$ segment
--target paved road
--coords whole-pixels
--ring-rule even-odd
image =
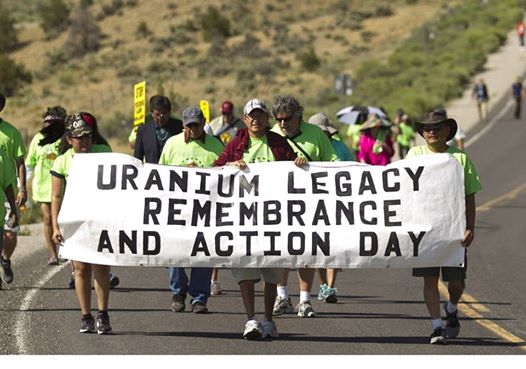
[[[75,294],[66,287],[69,272],[67,267],[48,267],[39,228],[31,227],[31,236],[21,237],[15,263],[16,281],[0,293],[0,354],[314,354],[526,354],[526,275],[523,268],[526,257],[526,174],[523,144],[526,140],[526,122],[513,120],[508,106],[501,110],[495,111],[487,133],[471,141],[467,150],[475,163],[483,182],[483,190],[478,196],[477,239],[470,252],[467,301],[463,306],[462,332],[460,338],[443,347],[429,345],[430,324],[421,295],[421,280],[410,277],[410,270],[350,270],[340,274],[338,283],[340,303],[333,305],[315,302],[314,307],[320,313],[317,319],[301,319],[293,315],[276,318],[281,337],[271,342],[249,342],[242,339],[241,334],[245,319],[239,293],[229,271],[222,271],[221,278],[226,290],[224,295],[209,300],[211,314],[195,315],[190,312],[175,314],[170,311],[171,296],[167,289],[167,270],[163,268],[115,268],[123,283],[111,295],[111,315],[114,334],[106,337],[78,334],[80,312]],[[294,302],[298,299],[297,281],[292,277],[290,288]],[[473,137],[485,126],[480,126],[468,133]],[[260,291],[257,296],[257,306],[262,307],[262,296]]]

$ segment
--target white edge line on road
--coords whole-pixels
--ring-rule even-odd
[[[29,313],[28,311],[35,296],[45,284],[49,282],[55,275],[64,269],[69,263],[65,263],[58,267],[54,267],[48,271],[38,283],[25,296],[20,306],[20,312],[15,325],[15,334],[18,354],[31,354],[28,350],[26,343],[29,330],[25,328],[29,321]]]
[[[508,110],[512,105],[512,101],[508,101],[508,102],[501,110],[498,115],[493,118],[490,122],[489,124],[485,125],[482,129],[469,139],[466,142],[465,147],[467,147],[474,143],[484,135],[491,129],[492,129]]]

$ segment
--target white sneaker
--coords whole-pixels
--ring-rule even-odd
[[[290,297],[286,299],[279,296],[277,296],[273,309],[273,315],[276,316],[291,313],[295,310],[294,309],[292,305]]]
[[[262,333],[260,326],[260,323],[255,320],[250,320],[246,322],[244,331],[243,336],[245,339],[250,340],[255,340],[261,337]]]
[[[263,339],[268,338],[275,338],[279,337],[279,336],[276,325],[274,321],[262,321],[260,325],[262,334],[261,336]]]
[[[313,309],[310,301],[305,301],[307,302],[301,302],[296,306],[295,311],[299,317],[306,318],[304,317],[311,318],[316,317],[316,313]]]
[[[211,284],[211,295],[217,295],[222,294],[222,290],[221,285],[219,282],[220,281],[212,281]]]

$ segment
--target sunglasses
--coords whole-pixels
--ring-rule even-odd
[[[287,117],[283,118],[281,118],[275,117],[276,122],[281,123],[283,122],[284,123],[290,122],[296,115],[294,114]]]
[[[426,132],[435,131],[440,131],[445,128],[445,126],[441,124],[436,124],[434,125],[423,125],[422,128],[423,131],[428,131]]]

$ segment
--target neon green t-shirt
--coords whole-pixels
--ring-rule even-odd
[[[243,161],[248,164],[251,163],[257,163],[272,162],[276,160],[269,145],[267,135],[263,135],[265,136],[259,138],[249,137],[249,144],[246,150],[243,155]]]
[[[464,174],[465,196],[470,195],[480,191],[481,187],[480,179],[473,164],[467,155],[464,151],[455,147],[448,147],[445,153],[449,153],[463,166],[464,170]],[[416,146],[411,148],[407,154],[407,158],[420,155],[435,154],[425,144],[420,146]]]
[[[300,125],[300,130],[299,134],[292,138],[288,138],[289,143],[298,156],[301,156],[309,160],[305,155],[298,147],[299,146],[307,153],[311,161],[339,161],[339,158],[334,150],[330,140],[322,129],[312,124],[301,122]],[[284,136],[278,124],[275,124],[272,131]]]
[[[15,175],[15,178],[13,184],[14,188],[17,188],[16,183],[16,165],[13,164],[15,160],[23,158],[26,153],[21,134],[15,127],[8,122],[0,118],[0,148],[6,155],[9,158],[13,161],[12,169]]]
[[[401,146],[405,147],[409,147],[412,139],[413,139],[415,135],[415,131],[413,127],[410,125],[404,123],[400,123],[399,128],[400,126],[400,132],[398,136],[397,137],[397,141]]]
[[[34,201],[41,202],[51,202],[51,178],[50,171],[56,158],[59,156],[59,150],[60,140],[40,147],[39,142],[45,137],[39,132],[32,140],[30,144],[28,154],[25,162],[27,167],[33,168],[32,192]]]
[[[0,149],[0,213],[0,229],[3,229],[5,221],[6,209],[5,207],[6,197],[4,190],[13,184],[13,182],[16,182],[16,175],[13,169],[13,162]]]
[[[53,164],[51,171],[50,171],[52,175],[57,177],[62,178],[67,182],[69,171],[74,154],[75,154],[73,148],[71,148],[63,154],[57,157]],[[90,149],[89,153],[101,153],[112,152],[110,147],[106,145],[92,145]]]
[[[215,161],[223,151],[223,144],[216,138],[209,135],[205,135],[205,140],[190,140],[186,143],[184,139],[184,132],[179,134],[168,139],[164,147],[158,164],[182,166],[185,166],[191,163],[199,167],[212,167]]]
[[[361,126],[361,124],[355,124],[349,126],[346,133],[348,137],[350,137],[351,141],[350,145],[352,150],[358,151],[359,149],[359,143],[361,131],[360,132]]]

